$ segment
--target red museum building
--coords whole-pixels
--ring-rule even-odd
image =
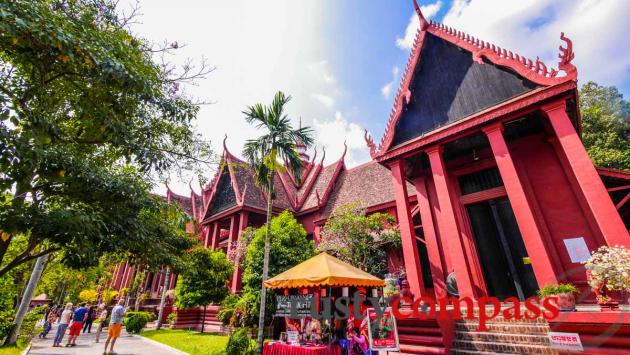
[[[595,250],[602,245],[630,247],[630,172],[594,167],[580,139],[581,127],[577,86],[577,74],[571,40],[562,33],[558,69],[552,69],[538,59],[534,61],[438,23],[426,21],[416,4],[420,27],[384,135],[377,145],[366,131],[372,161],[350,169],[346,168],[343,155],[334,163],[324,166],[324,157],[311,159],[299,144],[304,167],[301,183],[287,172],[275,175],[274,212],[292,211],[316,243],[328,216],[340,205],[358,201],[368,207],[368,212],[388,212],[397,218],[403,245],[400,251],[388,250],[388,265],[391,271],[404,266],[412,293],[416,296],[446,297],[445,278],[454,271],[460,297],[478,298],[484,296],[528,298],[547,283],[570,282],[582,290],[579,303],[594,303],[594,296],[587,285],[585,269],[573,254]],[[258,188],[244,162],[229,152],[224,140],[223,164],[210,183],[198,194],[192,191],[189,198],[168,190],[167,199],[177,202],[193,217],[205,246],[229,251],[245,227],[263,225],[267,196]],[[430,353],[461,349],[495,351],[534,352],[539,343],[511,339],[507,343],[516,343],[531,348],[471,348],[470,343],[485,343],[478,339],[468,339],[460,326],[407,320],[398,327],[405,353]],[[627,314],[609,315],[595,312],[576,312],[548,325],[552,330],[579,332],[585,345],[612,352],[630,349],[630,319]],[[129,285],[133,269],[122,264],[116,269],[111,286],[119,289]],[[148,274],[144,286],[157,301],[164,273]],[[240,270],[236,270],[230,285],[234,293],[240,290]],[[614,323],[620,324],[606,339],[598,335]]]

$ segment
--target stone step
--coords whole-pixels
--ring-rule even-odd
[[[404,326],[398,325],[397,328],[399,334],[414,334],[437,335],[441,335],[441,331],[439,327],[422,327],[408,326]]]
[[[509,333],[479,332],[457,331],[455,333],[455,338],[459,340],[478,341],[498,343],[523,344],[549,346],[549,338],[545,335],[535,335],[524,333],[509,334]]]
[[[526,323],[495,323],[493,322],[485,324],[489,332],[515,334],[531,334],[546,335],[550,330],[548,324]],[[456,330],[461,331],[471,331],[476,332],[479,326],[478,323],[475,324],[459,322],[456,325]]]
[[[486,351],[466,350],[456,349],[452,349],[451,352],[452,355],[506,355],[511,353],[486,352]]]
[[[549,324],[546,320],[542,318],[530,319],[522,319],[518,320],[512,319],[507,319],[502,316],[498,316],[491,319],[487,319],[485,323],[494,323],[517,324]],[[457,322],[461,322],[475,324],[479,323],[479,319],[480,318],[476,317],[472,319],[467,319],[462,317],[462,318],[457,320]]]
[[[418,345],[425,345],[436,346],[443,347],[443,338],[440,336],[411,335],[407,334],[399,334],[399,340],[401,344]]]
[[[398,353],[393,352],[389,352],[389,354],[441,354],[446,354],[446,350],[442,347],[435,347],[415,345],[401,344],[400,347],[400,352]]]
[[[456,350],[470,350],[490,352],[496,353],[525,354],[557,354],[556,351],[547,346],[526,344],[506,343],[501,343],[480,341],[458,340],[453,340],[452,347]]]

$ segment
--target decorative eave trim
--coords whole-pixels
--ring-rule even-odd
[[[610,168],[600,167],[596,167],[597,172],[602,176],[605,176],[618,179],[630,180],[630,172],[622,170]]]
[[[304,191],[299,200],[295,208],[296,211],[302,208],[302,207],[308,198],[310,194],[312,188],[319,176],[323,167],[321,166],[323,165],[319,164],[315,167],[315,169],[311,178],[307,185],[304,187]]]
[[[431,144],[455,135],[466,130],[477,127],[481,124],[491,121],[500,117],[513,114],[529,107],[537,103],[575,89],[577,88],[577,84],[571,80],[564,83],[550,87],[545,87],[534,90],[498,105],[477,113],[464,119],[460,120],[439,128],[425,135],[404,143],[374,158],[377,162],[383,162],[417,149]]]
[[[534,61],[492,44],[477,39],[463,32],[455,30],[449,27],[434,21],[427,22],[415,0],[414,7],[420,19],[420,27],[416,35],[409,59],[400,85],[394,100],[393,107],[384,133],[378,146],[374,142],[372,138],[366,130],[364,137],[373,159],[381,156],[387,152],[392,143],[396,125],[401,115],[411,98],[410,86],[413,79],[414,71],[417,66],[427,32],[432,34],[472,53],[473,60],[480,64],[484,64],[483,58],[499,66],[508,68],[531,81],[543,86],[559,85],[568,81],[577,82],[577,68],[571,63],[574,58],[571,40],[561,33],[560,39],[566,43],[566,47],[560,46],[558,69],[564,71],[564,76],[558,77],[559,70],[549,68],[538,58]]]
[[[337,179],[341,171],[345,169],[345,156],[347,152],[347,145],[344,140],[344,151],[341,157],[337,162],[337,165],[334,172],[324,192],[323,196],[320,197],[318,192],[316,189],[316,195],[318,202],[318,207],[321,208],[328,202],[328,198],[334,187]]]

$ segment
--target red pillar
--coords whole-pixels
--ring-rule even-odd
[[[423,176],[418,178],[414,181],[417,197],[420,216],[423,229],[434,287],[435,297],[442,298],[447,296],[444,273],[442,268],[442,264],[438,242],[433,220],[429,198],[426,185],[426,178]]]
[[[620,245],[630,247],[630,238],[622,220],[611,199],[602,181],[584,147],[582,142],[566,112],[566,102],[562,100],[541,107],[549,119],[563,152],[582,191],[598,226],[604,238],[609,246]]]
[[[404,169],[404,162],[401,160],[396,160],[389,165],[392,172],[397,211],[398,223],[401,236],[403,255],[407,277],[411,290],[415,297],[425,296],[426,292],[424,288],[415,232],[413,226],[407,195],[407,190]]]
[[[210,235],[212,225],[204,225],[202,231],[202,236],[205,249],[206,248],[208,248],[210,244],[211,240],[211,233]]]
[[[542,236],[515,167],[510,153],[503,136],[503,125],[499,123],[483,129],[488,139],[511,205],[528,254],[532,262],[532,266],[538,282],[541,287],[548,284],[558,283],[558,281],[553,268],[553,264],[549,253],[544,244]]]
[[[453,207],[450,197],[448,180],[442,156],[442,146],[429,148],[426,152],[428,155],[440,209],[440,213],[439,226],[441,238],[447,242],[449,251],[452,253],[451,258],[456,277],[460,297],[474,297],[473,283],[462,242]]]
[[[218,246],[220,237],[220,232],[221,230],[220,225],[220,221],[215,221],[212,227],[212,237],[211,248],[215,250]]]
[[[241,280],[242,272],[239,267],[239,263],[235,263],[234,267],[234,271],[232,276],[231,287],[231,293],[237,293],[241,288]],[[244,211],[241,211],[240,216],[239,226],[238,230],[239,230],[238,234],[239,238],[247,227],[248,223],[248,212]],[[241,255],[237,255],[237,259],[239,259]]]
[[[228,239],[227,253],[229,254],[232,249],[234,241],[235,242],[236,242],[240,231],[239,230],[239,219],[237,214],[233,214],[231,217],[230,222],[230,228],[229,232]]]

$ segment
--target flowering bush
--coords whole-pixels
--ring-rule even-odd
[[[228,259],[232,264],[237,265],[241,268],[245,266],[244,264],[246,253],[247,248],[253,238],[255,233],[255,228],[249,227],[244,230],[242,234],[237,241],[233,242],[231,247],[227,254]]]
[[[97,299],[97,293],[95,290],[85,289],[86,290],[82,290],[79,294],[79,299],[84,302],[88,302],[92,303],[96,301]]]
[[[592,289],[597,290],[604,288],[609,291],[617,291],[630,290],[630,250],[619,246],[612,247],[602,246],[595,252],[593,252],[589,260],[584,263],[587,270],[588,283]]]

